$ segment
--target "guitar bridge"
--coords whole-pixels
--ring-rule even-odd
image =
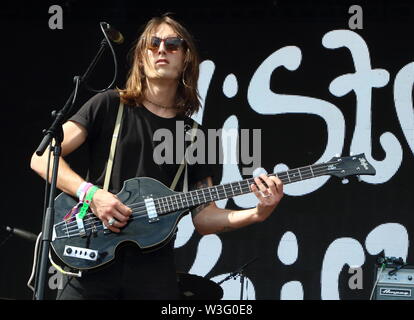
[[[76,221],[80,237],[86,237],[86,233],[83,221],[84,220],[79,217],[79,213],[77,214],[76,215]]]

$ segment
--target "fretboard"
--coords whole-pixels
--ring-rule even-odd
[[[184,193],[179,193],[164,197],[156,198],[154,200],[158,214],[161,214],[197,206],[206,203],[234,197],[252,192],[250,188],[250,184],[255,184],[254,178],[249,178],[241,181],[199,189]],[[330,163],[323,163],[289,170],[275,174],[268,174],[268,176],[277,176],[285,185],[288,184],[321,176],[328,174],[333,169],[329,169]]]

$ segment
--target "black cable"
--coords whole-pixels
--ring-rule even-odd
[[[92,88],[85,82],[84,84],[86,88],[90,91],[97,93],[103,92],[111,88],[114,84],[116,80],[118,72],[118,65],[115,52],[111,42],[108,37],[108,36],[103,27],[104,24],[107,24],[104,22],[100,22],[100,26],[105,38],[101,43],[101,46],[106,46],[104,45],[108,44],[110,49],[111,50],[114,63],[114,76],[109,86],[108,86],[104,89],[99,90]]]

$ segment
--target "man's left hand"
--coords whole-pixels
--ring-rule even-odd
[[[283,196],[283,185],[282,181],[278,178],[274,176],[269,176],[262,174],[258,177],[254,178],[256,184],[251,184],[251,189],[259,200],[259,202],[256,207],[257,209],[257,217],[258,221],[263,221],[267,219],[271,214],[279,203]]]

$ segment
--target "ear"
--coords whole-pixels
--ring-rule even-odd
[[[189,49],[187,49],[185,54],[183,58],[183,72],[185,71],[190,62],[190,54]]]

